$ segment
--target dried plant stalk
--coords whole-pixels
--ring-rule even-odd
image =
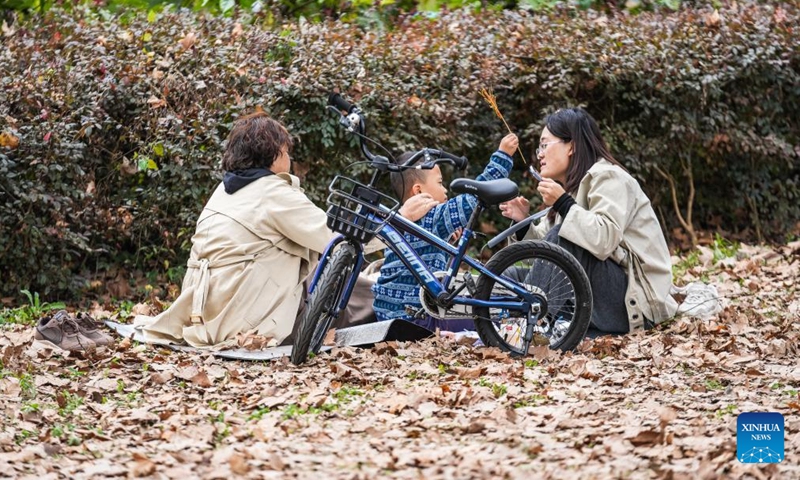
[[[498,108],[495,95],[484,88],[482,88],[479,93],[490,106],[494,112],[497,117],[500,118],[503,123],[507,129],[509,133],[514,133],[510,127],[507,123],[504,117]],[[520,154],[521,158],[525,165],[528,164],[522,152],[520,145],[518,143],[518,150]]]

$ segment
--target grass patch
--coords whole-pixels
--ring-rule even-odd
[[[84,398],[76,394],[72,394],[65,390],[61,395],[63,401],[59,401],[59,405],[63,404],[59,410],[59,415],[64,416],[68,416],[73,414],[75,410],[84,404]]]
[[[302,408],[297,404],[293,403],[286,406],[281,413],[281,419],[286,420],[296,418],[297,416],[309,414],[316,415],[327,412],[331,412],[336,410],[340,407],[338,403],[326,403],[319,407],[313,407]]]
[[[526,397],[518,401],[513,404],[513,408],[518,409],[516,408],[531,407],[535,407],[540,404],[547,401],[547,397],[538,394],[534,394],[534,395]]]
[[[691,269],[700,265],[700,250],[693,250],[686,255],[681,261],[674,265],[672,269],[673,275],[673,283],[680,279]]]
[[[485,377],[481,377],[478,382],[479,386],[490,388],[495,398],[499,398],[507,393],[507,385],[499,384],[488,381]]]
[[[714,379],[709,379],[704,382],[704,384],[707,390],[721,390],[725,388],[718,380]]]
[[[0,313],[0,325],[5,324],[12,324],[33,325],[42,317],[47,313],[51,311],[65,309],[66,305],[62,302],[42,302],[38,292],[32,293],[26,289],[20,292],[27,298],[28,303],[16,308],[4,308]]]
[[[248,416],[248,421],[252,420],[256,420],[256,421],[260,420],[263,416],[271,412],[272,410],[271,408],[267,407],[261,407]]]
[[[729,415],[732,415],[737,408],[737,406],[732,404],[730,404],[725,407],[717,410],[715,413],[715,417],[719,419],[721,419]]]
[[[333,396],[337,402],[342,403],[348,403],[352,401],[357,397],[362,397],[366,393],[358,388],[345,385],[335,392]]]
[[[732,242],[725,239],[717,233],[716,233],[711,246],[713,255],[713,263],[715,263],[726,258],[734,257],[738,252],[740,248],[740,244],[737,242]]]

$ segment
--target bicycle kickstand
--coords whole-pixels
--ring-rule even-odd
[[[534,328],[539,317],[540,311],[540,307],[538,304],[530,308],[527,315],[526,328],[525,332],[523,336],[523,349],[524,355],[528,355],[529,349],[534,337]]]

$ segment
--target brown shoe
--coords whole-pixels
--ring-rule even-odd
[[[114,343],[114,338],[99,330],[99,324],[88,314],[82,312],[78,313],[75,321],[77,324],[82,334],[92,340],[97,346],[108,345]]]
[[[88,350],[96,348],[95,342],[82,334],[76,322],[65,311],[61,311],[50,317],[44,317],[40,319],[36,326],[34,337],[37,342],[48,346],[70,351],[77,350]]]

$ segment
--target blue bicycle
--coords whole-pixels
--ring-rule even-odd
[[[526,355],[532,345],[548,345],[553,349],[569,350],[578,345],[587,332],[592,308],[592,294],[586,273],[574,257],[561,247],[544,241],[520,241],[501,249],[485,264],[466,255],[478,217],[488,207],[513,199],[518,195],[518,185],[507,179],[480,182],[461,178],[452,181],[449,189],[456,193],[476,195],[478,202],[455,247],[397,214],[400,202],[376,189],[375,185],[381,174],[412,168],[430,169],[439,164],[449,164],[464,171],[468,160],[441,150],[425,148],[415,153],[402,165],[369,151],[365,139],[378,144],[365,136],[365,123],[361,110],[335,93],[329,99],[329,108],[340,116],[340,124],[359,138],[362,152],[375,170],[368,185],[343,176],[336,176],[330,185],[327,201],[328,227],[339,234],[325,249],[310,285],[308,299],[293,345],[291,361],[298,365],[306,361],[310,352],[317,354],[332,323],[346,307],[364,262],[363,245],[376,236],[397,255],[421,285],[420,298],[423,308],[418,314],[441,318],[473,318],[479,336],[485,345],[498,347],[517,355]],[[432,272],[402,235],[410,234],[445,252],[450,258],[446,272]],[[540,216],[541,212],[499,234],[488,244],[493,248],[517,230]]]

